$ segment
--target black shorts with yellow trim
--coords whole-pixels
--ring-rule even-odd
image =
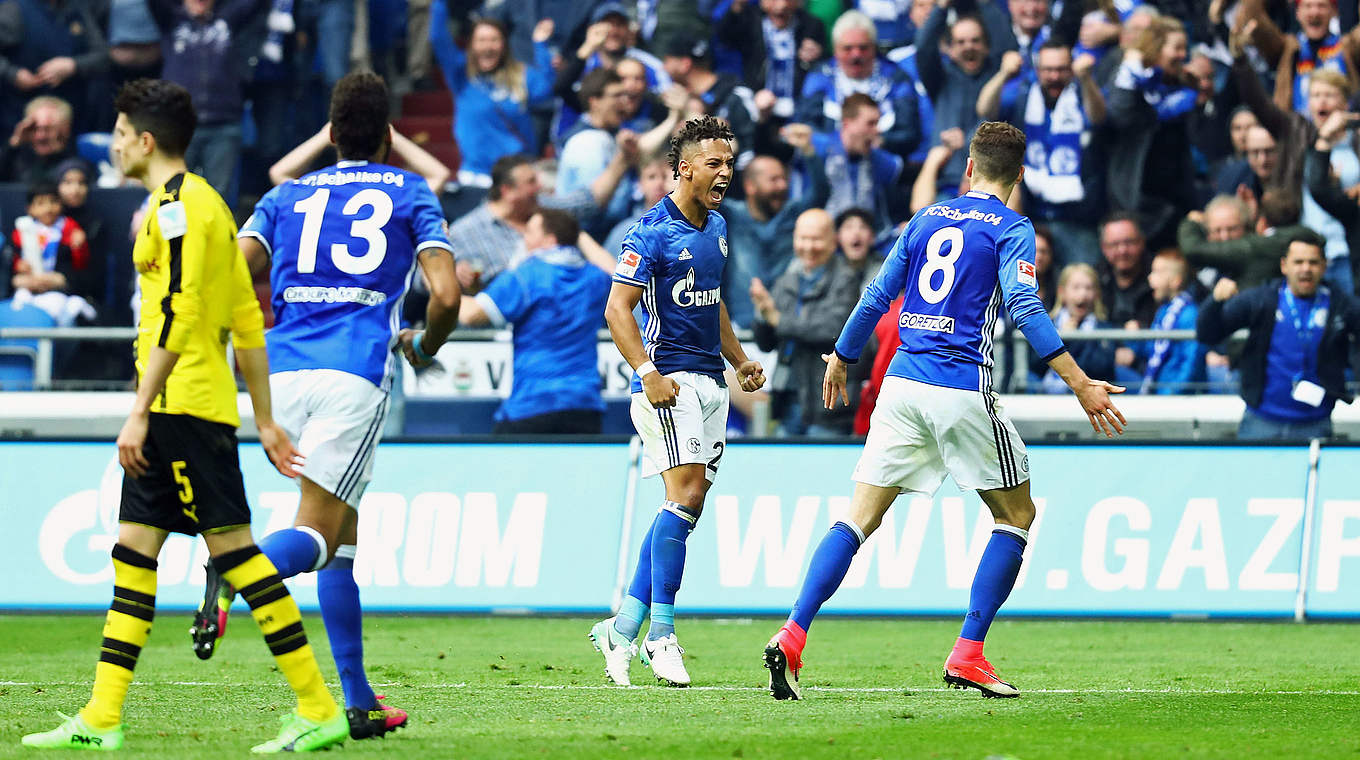
[[[232,426],[187,415],[151,412],[143,453],[149,465],[145,474],[138,478],[124,474],[119,521],[145,525],[176,533],[191,535],[217,532],[250,524],[250,514],[240,469],[236,431]]]

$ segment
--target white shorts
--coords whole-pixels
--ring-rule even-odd
[[[387,414],[389,395],[369,381],[354,374],[331,369],[310,369],[271,374],[270,383],[275,419],[290,437],[306,460],[300,472],[306,477],[351,506],[357,507],[370,480],[375,449],[380,439]]]
[[[1029,479],[1027,450],[1012,422],[1005,416],[995,395],[931,385],[899,377],[885,377],[871,419],[864,450],[851,478],[856,482],[885,487],[899,487],[906,491],[934,494],[948,473],[962,490],[987,490],[1017,486]]]
[[[729,402],[728,390],[711,377],[697,373],[677,372],[666,376],[680,385],[674,408],[655,409],[642,392],[632,394],[631,415],[636,429],[643,443],[643,477],[649,477],[681,465],[699,463],[706,465],[706,476],[709,483],[714,480],[724,450]]]

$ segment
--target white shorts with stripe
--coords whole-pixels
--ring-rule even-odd
[[[300,471],[306,477],[351,506],[357,507],[371,478],[375,450],[381,437],[388,410],[389,394],[361,376],[325,368],[271,373],[270,382],[275,418],[306,460]]]
[[[871,420],[865,446],[852,478],[856,482],[933,495],[948,473],[962,490],[987,490],[1017,486],[1029,479],[1027,450],[1012,422],[1004,414],[995,394],[941,387],[899,377],[885,377]]]
[[[709,482],[714,480],[725,446],[729,401],[729,390],[707,375],[680,371],[666,376],[680,385],[674,408],[655,409],[642,392],[632,394],[631,417],[643,444],[643,477],[649,477],[684,464],[703,463],[706,467],[706,476]]]

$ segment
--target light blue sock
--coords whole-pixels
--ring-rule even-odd
[[[649,606],[630,594],[624,598],[616,615],[613,625],[615,631],[630,640],[636,639],[642,623],[648,617]]]
[[[650,611],[650,623],[647,640],[651,642],[674,632],[674,604],[654,603]]]
[[[324,539],[315,530],[304,527],[294,527],[275,532],[263,538],[258,544],[260,549],[276,568],[280,578],[286,579],[302,573],[315,570],[319,560],[324,558]]]
[[[367,678],[363,663],[362,619],[359,590],[353,576],[353,559],[355,547],[351,545],[342,545],[331,562],[317,574],[317,594],[326,631],[345,696],[346,706],[369,710],[377,708],[377,700]]]
[[[697,514],[676,502],[666,501],[653,524],[651,622],[647,636],[647,640],[656,640],[674,632],[674,601],[681,584],[686,553],[686,541],[697,520]]]
[[[651,596],[651,546],[655,524],[655,519],[642,540],[634,576],[628,592],[615,618],[614,627],[615,631],[631,640],[636,638],[642,623],[647,617]]]

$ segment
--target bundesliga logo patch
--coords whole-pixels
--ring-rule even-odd
[[[1037,288],[1036,269],[1034,264],[1022,260],[1017,262],[1017,281],[1021,284]]]
[[[933,315],[924,315],[907,312],[903,312],[899,321],[899,326],[903,328],[954,334],[955,321],[953,317]]]
[[[636,276],[637,267],[640,265],[641,261],[640,255],[633,251],[624,251],[616,268],[616,274],[624,277],[633,278]]]

